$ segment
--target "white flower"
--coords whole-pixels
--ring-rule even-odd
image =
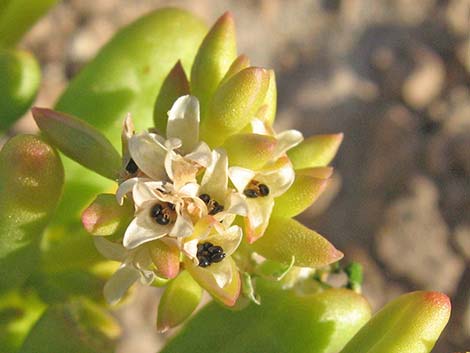
[[[245,228],[247,239],[251,244],[263,235],[268,225],[274,204],[274,199],[287,191],[292,184],[295,178],[295,173],[291,163],[287,156],[283,156],[274,162],[268,164],[261,170],[255,171],[239,167],[233,167],[229,168],[229,175],[230,179],[238,191],[244,195],[248,208],[248,214],[245,218]]]
[[[121,262],[121,266],[111,277],[104,286],[104,294],[106,301],[110,304],[114,304],[118,302],[129,288],[138,280],[147,285],[151,284],[155,278],[154,272],[148,269],[152,261],[147,247],[143,246],[135,249],[129,250],[124,247],[120,244],[115,243],[108,240],[103,237],[94,237],[95,246],[100,253],[105,257],[111,260]]]
[[[173,185],[168,183],[139,178],[132,178],[121,184],[116,195],[118,200],[122,202],[122,198],[127,192],[132,191],[132,196],[135,206],[135,217],[129,225],[124,234],[123,243],[124,247],[131,249],[135,248],[144,243],[161,238],[167,235],[174,237],[188,237],[193,231],[193,224],[192,217],[195,218],[201,217],[205,208],[203,201],[198,198],[196,194],[198,189],[197,184],[191,183],[186,184],[179,189],[175,189]]]

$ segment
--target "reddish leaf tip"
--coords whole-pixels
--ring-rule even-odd
[[[450,299],[447,295],[440,292],[435,291],[431,291],[429,292],[425,292],[424,295],[424,300],[429,303],[430,303],[434,306],[438,306],[446,309],[449,310],[451,309],[451,304]]]

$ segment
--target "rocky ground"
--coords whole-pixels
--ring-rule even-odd
[[[112,35],[117,29],[149,11],[162,6],[176,5],[193,11],[211,23],[226,10],[231,10],[237,23],[240,51],[250,56],[255,65],[274,68],[277,72],[279,92],[278,126],[298,128],[304,135],[344,131],[345,139],[335,163],[336,177],[330,192],[312,209],[301,217],[303,221],[327,236],[352,259],[363,262],[366,274],[365,293],[375,309],[402,292],[417,289],[438,289],[453,296],[454,312],[452,320],[434,352],[443,353],[470,350],[470,91],[470,4],[467,0],[441,1],[334,0],[328,1],[298,0],[233,1],[95,0],[65,0],[35,27],[21,44],[35,53],[43,68],[44,79],[38,101],[43,106],[51,106],[67,83]],[[165,338],[154,333],[155,291],[139,290],[137,301],[124,307],[119,314],[126,326],[119,352],[154,352]],[[30,118],[26,116],[14,129],[23,131],[35,130]]]

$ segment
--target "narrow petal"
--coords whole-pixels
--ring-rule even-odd
[[[167,138],[175,137],[181,139],[182,143],[182,151],[186,153],[194,150],[199,140],[199,125],[200,119],[199,102],[197,98],[193,96],[187,95],[177,99],[168,114],[167,134]]]
[[[216,263],[211,264],[208,268],[204,269],[210,271],[215,280],[215,281],[220,288],[223,288],[227,286],[231,282],[232,278],[232,267],[230,262],[226,260],[223,260],[222,262]]]
[[[228,160],[227,156],[223,150],[213,150],[212,153],[212,163],[208,166],[202,179],[201,184],[200,194],[208,194],[214,199],[223,202],[227,190],[228,176]]]
[[[298,145],[303,141],[303,137],[302,133],[296,130],[287,130],[275,135],[278,142],[275,153],[274,154],[274,158],[281,157],[285,152],[294,147]]]
[[[138,182],[134,184],[132,191],[133,200],[138,208],[142,208],[144,204],[149,201],[153,200],[158,201],[157,195],[154,190],[163,185],[159,182]]]
[[[256,174],[254,171],[247,169],[239,167],[231,167],[228,172],[229,174],[230,179],[234,185],[236,189],[240,192],[243,192],[248,184],[253,178]]]
[[[225,212],[229,213],[242,216],[246,216],[248,213],[248,206],[244,197],[242,197],[240,193],[231,192],[229,198],[229,206]]]
[[[246,230],[246,236],[249,243],[252,243],[258,239],[263,235],[265,231],[268,226],[274,203],[273,197],[265,197],[253,199],[247,199],[247,203],[249,208],[249,212],[248,216],[245,220]]]
[[[194,227],[190,219],[186,215],[182,214],[178,215],[176,221],[171,230],[169,235],[171,236],[178,237],[186,237],[190,236],[193,232]]]
[[[260,177],[257,176],[258,181],[265,183],[270,189],[270,194],[274,197],[280,196],[290,188],[295,179],[295,172],[292,165],[287,157],[282,157],[270,166],[269,167],[269,171],[263,172]]]
[[[129,225],[124,235],[123,242],[124,247],[131,249],[135,248],[140,245],[149,241],[157,239],[162,237],[169,233],[169,226],[162,226],[155,223],[155,226],[152,228],[144,227],[138,223],[142,223],[142,220],[136,217]]]
[[[116,192],[116,199],[119,204],[119,205],[123,205],[124,200],[124,196],[129,193],[133,190],[134,186],[139,180],[138,178],[132,178],[127,180],[120,184]]]
[[[132,158],[143,173],[155,180],[164,180],[167,178],[164,166],[164,163],[167,152],[166,148],[155,139],[147,133],[144,133],[132,136],[129,140],[129,151]]]
[[[106,300],[109,304],[116,304],[122,297],[129,288],[138,280],[140,276],[140,272],[136,269],[132,267],[128,266],[124,266],[117,270],[104,286],[104,296]]]
[[[121,262],[125,260],[128,250],[124,248],[121,244],[115,243],[108,240],[103,237],[93,237],[94,243],[96,248],[102,255],[108,259]]]
[[[212,158],[212,153],[210,147],[204,142],[199,142],[199,143],[194,150],[190,153],[185,155],[184,157],[189,160],[194,162],[203,167],[207,167],[210,165]]]
[[[222,233],[214,233],[207,237],[207,240],[214,244],[222,247],[226,255],[226,256],[230,256],[239,246],[242,239],[243,234],[242,230],[238,225],[232,226]]]

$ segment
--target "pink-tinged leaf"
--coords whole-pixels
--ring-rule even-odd
[[[313,167],[315,168],[310,168],[298,169],[295,171],[296,175],[301,175],[308,176],[320,179],[328,179],[332,176],[333,172],[333,168],[331,167]]]
[[[264,100],[260,108],[256,114],[256,117],[262,120],[270,125],[272,125],[275,119],[277,106],[277,90],[276,79],[274,70],[269,70],[269,74],[270,76],[268,89]]]
[[[157,240],[149,243],[149,247],[150,255],[155,266],[157,275],[168,279],[175,278],[178,274],[180,270],[180,253],[179,249],[176,245],[169,242],[165,242],[161,240]]]
[[[227,306],[234,306],[240,294],[241,286],[241,281],[238,269],[235,263],[230,256],[222,261],[229,261],[230,265],[232,268],[232,278],[229,284],[228,284],[223,288],[219,287],[214,277],[209,271],[210,267],[202,268],[196,265],[190,260],[186,258],[184,260],[185,268],[198,283],[203,288],[216,300]]]
[[[438,292],[417,291],[403,295],[389,303],[370,320],[352,339],[340,353],[429,353],[432,349],[449,319],[451,310],[451,306],[448,296]]]
[[[193,64],[191,72],[191,94],[195,96],[199,99],[201,108],[201,118],[203,121],[207,114],[207,109],[210,101],[219,84],[237,55],[235,25],[231,13],[227,12],[220,17],[210,30],[204,39],[199,49]]]
[[[213,147],[221,145],[227,137],[240,131],[253,119],[255,114],[263,102],[269,85],[269,71],[261,68],[251,67],[243,70],[236,74],[225,83],[218,88],[210,104],[207,118],[202,123],[201,130],[202,139],[206,141]]]
[[[253,244],[252,248],[261,255],[269,259],[281,262],[286,264],[290,263],[293,256],[295,256],[295,265],[303,267],[318,267],[327,265],[338,261],[343,257],[343,253],[336,249],[329,241],[319,234],[312,230],[304,226],[297,221],[289,218],[275,218],[273,217],[264,235]]]
[[[49,141],[67,156],[84,166],[107,178],[114,180],[117,178],[121,165],[121,158],[119,154],[106,137],[95,128],[89,124],[75,117],[45,108],[33,107],[32,112],[33,116],[37,124]]]
[[[168,284],[161,298],[158,309],[157,324],[157,330],[160,332],[164,332],[171,328],[176,327],[187,319],[194,311],[200,302],[202,297],[202,289],[187,271],[182,271],[179,275]]]
[[[333,159],[343,139],[343,133],[338,134],[322,135],[315,135],[308,138],[302,142],[302,143],[288,151],[287,153],[293,164],[295,169],[299,169],[317,167],[323,167],[328,165]]]
[[[272,136],[256,134],[236,134],[229,137],[222,146],[226,151],[229,159],[229,166],[237,166],[253,170],[257,170],[264,166],[269,161],[273,158],[274,153],[276,149],[277,143],[276,139]]]
[[[118,233],[123,232],[132,219],[134,212],[132,204],[128,200],[124,200],[124,204],[121,206],[117,203],[115,194],[99,194],[96,198],[82,213],[82,223],[87,232],[96,236],[106,236]]]
[[[250,61],[248,57],[246,55],[242,54],[235,59],[228,70],[224,77],[220,83],[220,85],[222,85],[231,78],[231,77],[239,72],[244,69],[249,67],[250,65]]]
[[[160,133],[165,134],[167,126],[168,117],[168,113],[176,100],[180,97],[189,94],[190,92],[189,82],[184,71],[181,61],[178,61],[163,82],[162,86],[155,102],[154,109],[154,124]]]
[[[312,177],[308,175],[302,175],[296,174],[296,177],[291,187],[283,194],[279,197],[275,199],[275,207],[274,205],[272,216],[276,217],[293,217],[301,213],[315,202],[325,189],[328,184],[329,180]]]

